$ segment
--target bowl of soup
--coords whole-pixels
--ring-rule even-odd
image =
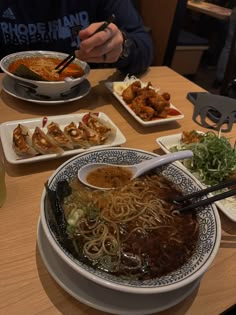
[[[41,201],[40,219],[47,238],[55,251],[73,270],[93,281],[109,288],[128,293],[143,294],[161,293],[171,291],[185,286],[202,277],[213,261],[219,248],[221,236],[221,225],[217,209],[213,204],[200,209],[181,213],[171,200],[172,196],[187,194],[202,189],[201,184],[189,173],[181,168],[178,163],[173,163],[160,167],[129,182],[108,190],[98,190],[82,185],[77,176],[79,168],[87,164],[97,162],[118,165],[128,165],[137,164],[157,156],[153,153],[129,148],[112,147],[83,153],[68,160],[57,169],[48,180],[43,191]]]
[[[64,53],[49,51],[23,51],[11,54],[1,59],[0,64],[2,70],[9,76],[14,79],[16,84],[17,84],[22,88],[34,90],[37,95],[42,95],[42,97],[50,99],[59,99],[69,95],[71,93],[86,79],[90,71],[90,68],[88,64],[76,58],[75,58],[60,74],[56,68],[68,55]]]

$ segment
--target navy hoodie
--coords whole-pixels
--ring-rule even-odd
[[[28,50],[50,50],[70,53],[79,46],[80,40],[77,35],[79,30],[86,28],[90,23],[106,20],[113,12],[116,17],[116,23],[119,28],[127,34],[131,44],[129,57],[123,60],[119,60],[116,64],[110,65],[116,67],[125,73],[134,74],[142,73],[151,64],[153,56],[152,40],[145,30],[141,19],[130,0],[87,0],[83,1],[77,0],[43,0],[39,1],[33,0],[0,0],[0,59],[8,54],[19,51]]]

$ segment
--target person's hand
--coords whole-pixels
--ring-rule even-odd
[[[81,40],[80,49],[75,51],[76,57],[81,60],[91,63],[112,63],[116,62],[119,58],[122,52],[123,36],[121,32],[115,24],[110,23],[106,29],[97,33],[93,35],[92,34],[104,23],[94,23],[85,29],[79,32],[79,36]]]

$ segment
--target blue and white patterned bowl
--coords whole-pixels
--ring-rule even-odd
[[[68,56],[68,54],[52,51],[20,51],[22,52],[13,53],[4,57],[0,61],[0,67],[6,74],[14,79],[16,84],[23,88],[27,91],[28,90],[38,96],[40,95],[43,100],[47,100],[62,99],[67,96],[71,93],[73,93],[74,89],[78,87],[78,85],[86,79],[90,72],[90,67],[85,61],[81,61],[76,58],[73,62],[81,66],[84,71],[84,75],[78,78],[75,78],[62,81],[42,81],[32,80],[20,77],[15,75],[8,70],[9,65],[14,61],[24,58],[35,57],[49,57],[63,59]]]
[[[177,289],[186,285],[202,277],[216,256],[220,244],[221,234],[221,225],[218,213],[216,207],[212,205],[206,207],[202,210],[197,212],[200,228],[198,243],[195,253],[187,263],[177,270],[165,276],[149,280],[140,281],[134,280],[124,280],[101,271],[97,271],[74,258],[60,243],[58,235],[53,230],[48,216],[44,189],[41,200],[41,209],[40,216],[43,228],[50,243],[54,249],[65,262],[80,274],[101,285],[117,290],[125,292],[142,294],[161,293]],[[88,163],[99,162],[124,165],[127,164],[136,164],[156,156],[154,153],[134,149],[124,148],[116,148],[112,147],[83,153],[68,160],[57,169],[50,178],[48,183],[50,188],[54,190],[58,181],[76,178],[79,168]],[[182,191],[186,194],[196,191],[202,188],[200,184],[191,175],[176,164],[169,164],[159,169],[164,176],[179,186]]]

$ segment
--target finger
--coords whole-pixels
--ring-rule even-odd
[[[105,63],[103,62],[109,63],[113,63],[117,61],[118,60],[121,53],[121,51],[120,47],[113,48],[109,50],[106,45],[102,47],[100,47],[93,50],[89,53],[85,52],[82,50],[80,50],[76,51],[76,57],[81,60],[88,62],[97,63]]]
[[[85,40],[85,39],[90,37],[103,23],[104,22],[101,22],[97,23],[93,23],[91,24],[86,28],[82,30],[80,30],[79,34],[78,34],[81,40]]]
[[[79,55],[77,58],[83,61],[85,61],[89,63],[113,63],[117,61],[117,57],[114,58],[111,54],[107,53],[109,54],[105,53],[107,54],[104,54],[100,56],[95,57],[85,56]]]
[[[114,37],[115,30],[114,27],[113,27],[109,25],[107,28],[102,31],[99,32],[94,34],[90,32],[89,33],[88,32],[89,36],[83,39],[81,37],[80,49],[85,51],[88,53],[96,47],[103,45],[106,42],[111,38]]]
[[[102,45],[96,47],[90,51],[89,52],[83,49],[83,45],[76,53],[77,58],[78,58],[84,61],[91,62],[106,62],[110,63],[115,62],[118,60],[120,55],[122,51],[123,37],[120,31],[118,30],[115,35]],[[105,59],[104,55],[106,55]]]

